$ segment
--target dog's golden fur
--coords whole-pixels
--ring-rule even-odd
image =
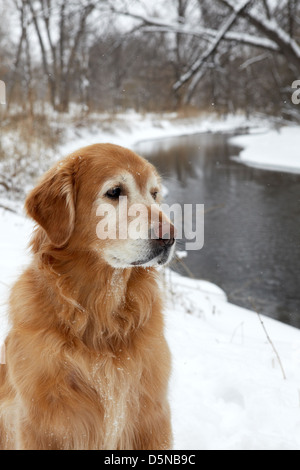
[[[116,173],[126,171],[133,175],[142,194],[152,175],[159,180],[153,167],[135,154],[119,147],[98,144],[74,153],[50,170],[26,200],[27,213],[39,224],[32,241],[33,261],[12,289],[9,312],[11,327],[6,343],[6,365],[0,365],[0,449],[171,449],[172,437],[167,392],[170,369],[170,353],[163,334],[162,304],[158,274],[155,267],[137,267],[118,269],[111,266],[103,259],[101,252],[110,241],[97,241],[94,205],[100,188],[107,179],[114,178]]]

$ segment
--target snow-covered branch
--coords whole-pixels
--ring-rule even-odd
[[[220,32],[214,29],[200,26],[194,27],[187,23],[186,24],[163,20],[154,17],[132,13],[128,11],[122,11],[113,9],[114,13],[124,16],[128,16],[141,21],[141,26],[144,32],[154,32],[179,33],[185,35],[215,40]],[[279,52],[279,48],[276,43],[268,39],[249,34],[232,31],[228,31],[224,34],[223,39],[229,41],[234,41],[242,44],[269,50],[275,52]]]
[[[209,28],[203,28],[199,27],[195,28],[187,28],[184,24],[184,26],[177,24],[172,24],[172,27],[167,26],[143,26],[141,25],[139,29],[142,28],[143,32],[155,33],[156,32],[163,33],[161,32],[167,33],[171,32],[185,34],[183,35],[198,37],[207,40],[211,42],[216,38],[219,33],[217,30]],[[223,38],[224,41],[233,42],[252,47],[259,48],[273,52],[280,52],[280,50],[276,43],[266,38],[251,35],[251,34],[242,33],[234,31],[228,31]]]
[[[278,45],[280,50],[290,62],[300,70],[300,46],[277,22],[274,17],[270,18],[265,18],[252,9],[244,9],[240,11],[239,15],[244,17],[266,37]],[[233,11],[236,11],[236,4],[231,0],[218,0],[224,5],[228,7]]]
[[[268,53],[264,53],[258,56],[254,57],[253,57],[244,62],[241,66],[240,64],[240,70],[244,70],[248,68],[248,67],[253,65],[261,61],[266,60],[269,56],[269,54]]]
[[[191,84],[192,89],[196,86],[200,79],[202,75],[201,70],[202,67],[211,55],[214,54],[225,35],[230,29],[233,25],[237,19],[241,11],[245,9],[249,5],[251,0],[242,0],[235,8],[233,12],[221,28],[215,39],[207,50],[193,65],[188,72],[181,76],[180,80],[173,86],[174,90],[176,91],[180,88],[192,78],[194,78]]]

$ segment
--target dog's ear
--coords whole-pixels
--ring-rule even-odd
[[[27,198],[25,205],[26,210],[29,216],[33,218],[46,232],[51,242],[57,247],[61,247],[67,243],[71,236],[74,229],[75,221],[75,194],[72,169],[65,165],[60,166],[49,171],[35,189],[31,192]]]

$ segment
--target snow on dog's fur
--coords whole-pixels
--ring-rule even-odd
[[[174,251],[174,228],[159,209],[160,178],[153,166],[132,152],[117,146],[100,144],[84,148],[72,154],[48,172],[26,200],[26,211],[38,224],[32,240],[33,261],[14,286],[10,300],[10,315],[11,329],[6,341],[6,364],[0,365],[0,449],[170,449],[172,438],[167,392],[170,370],[170,353],[163,334],[162,299],[156,265],[168,263]],[[97,235],[97,206],[108,202],[118,208],[120,195],[127,196],[129,206],[134,203],[143,203],[149,210],[149,216],[141,230],[149,229],[149,239],[100,239]],[[149,223],[151,207],[158,212],[157,223]],[[166,224],[169,228],[169,238],[164,237]],[[150,237],[153,232],[157,235],[156,240]]]

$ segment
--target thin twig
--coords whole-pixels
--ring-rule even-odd
[[[196,278],[192,272],[185,263],[184,263],[182,259],[177,256],[175,256],[175,259],[176,261],[181,263],[186,272],[189,276],[191,278],[195,280]]]
[[[0,208],[1,208],[12,213],[17,214],[17,210],[16,212],[15,210],[8,207],[2,204],[0,204]]]
[[[241,334],[242,340],[242,345],[244,341],[243,329],[244,325],[244,322],[243,322],[237,326],[233,332],[230,342],[231,343],[232,343],[235,336],[238,330],[238,329],[242,328],[241,329],[242,336]]]
[[[3,181],[0,181],[0,185],[4,187],[6,191],[9,191],[11,189],[8,185],[8,184]]]
[[[270,337],[263,321],[260,314],[257,309],[255,304],[252,298],[250,297],[249,296],[249,300],[255,312],[257,313],[259,320],[266,335],[267,339],[271,346],[276,356],[282,372],[284,380],[287,380],[286,374],[281,360],[278,352],[273,342]]]
[[[215,210],[221,209],[226,207],[225,204],[219,204],[221,205],[214,206],[210,208],[205,210],[204,213],[205,215]]]

